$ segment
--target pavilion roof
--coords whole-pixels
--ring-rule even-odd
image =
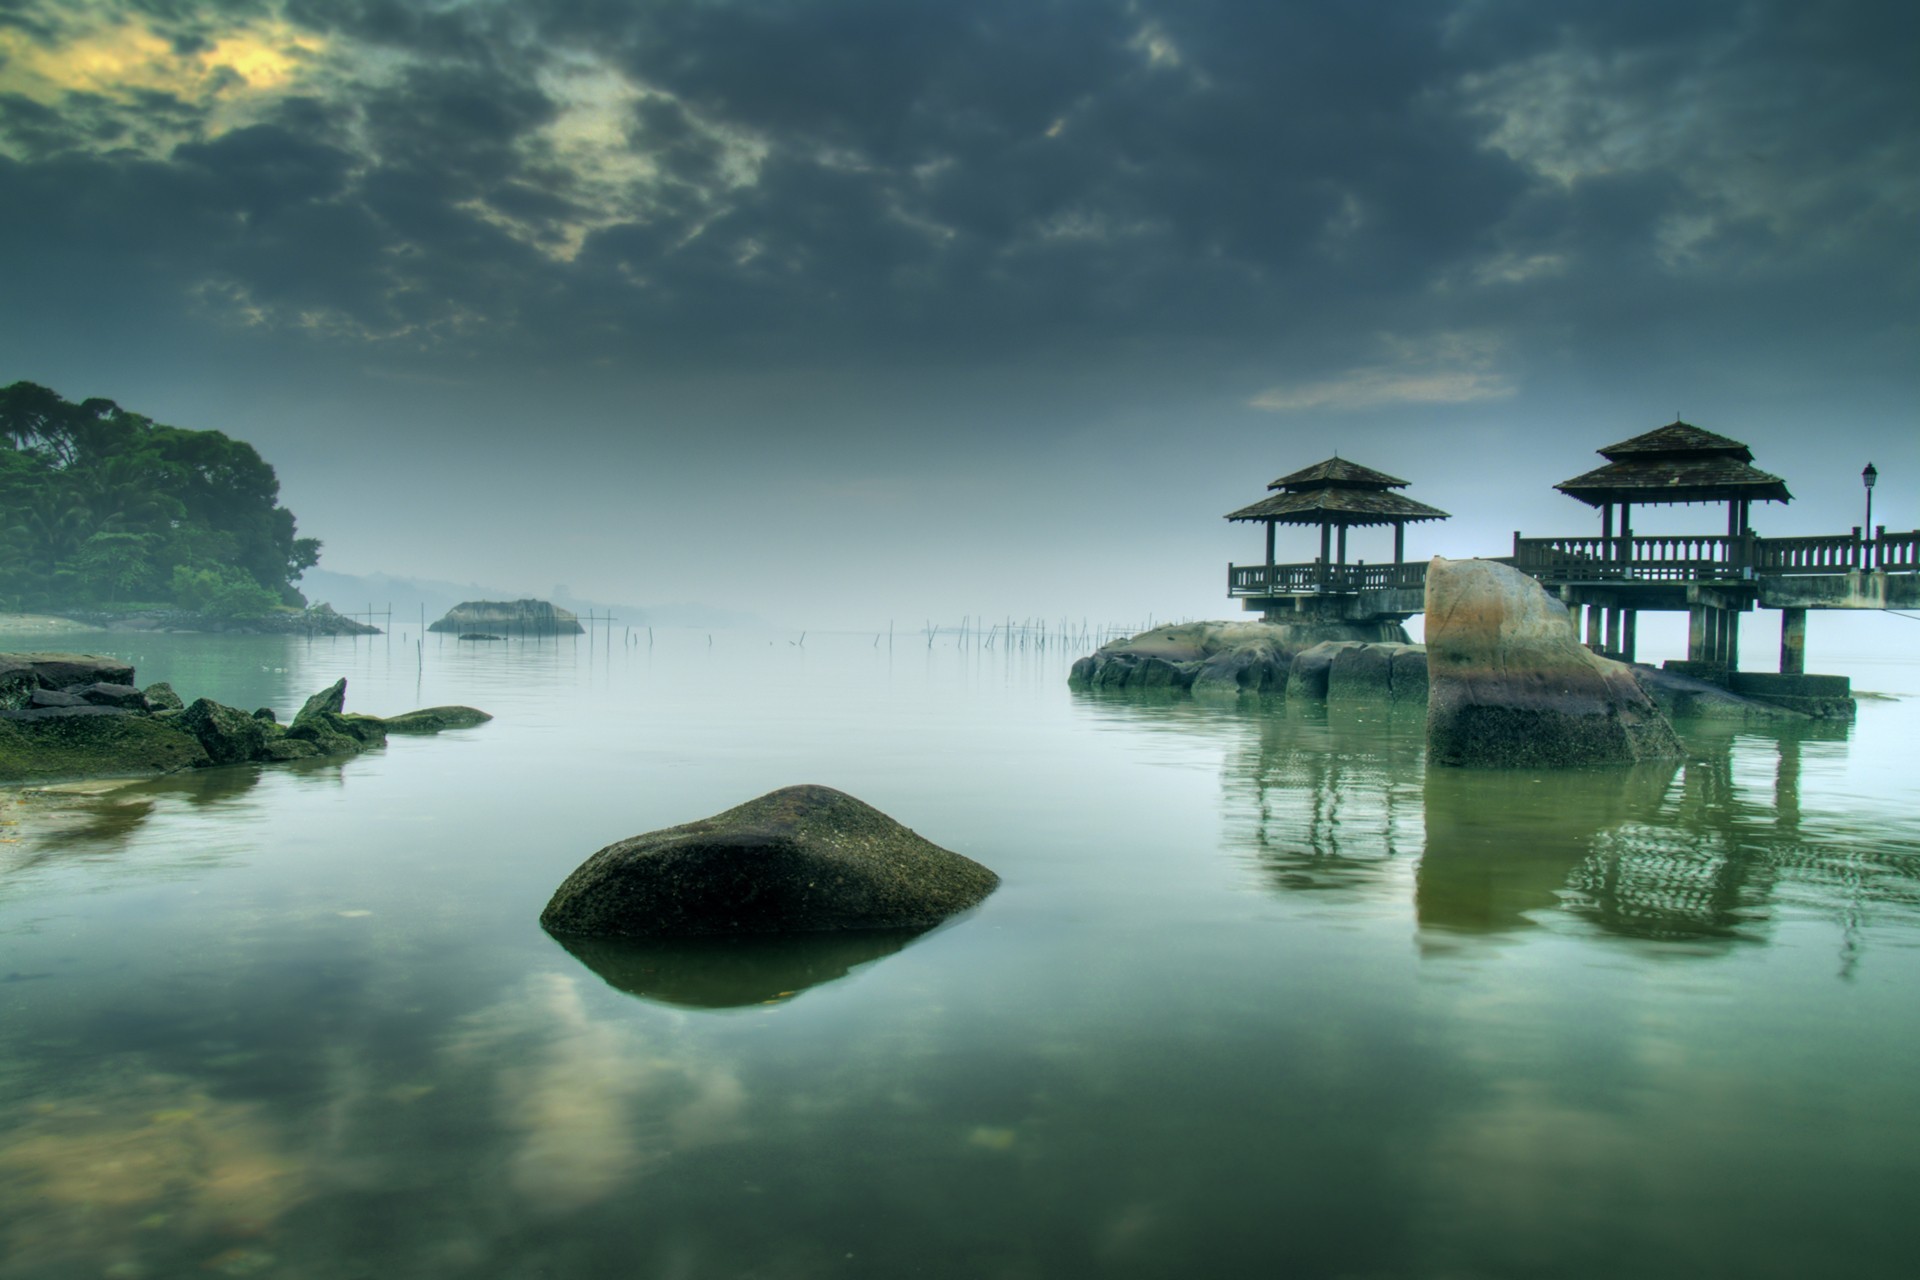
[[[1409,482],[1337,457],[1335,457],[1275,480],[1266,487],[1270,490],[1302,490],[1336,488],[1375,490],[1407,487]]]
[[[1383,489],[1323,488],[1281,492],[1225,516],[1230,521],[1267,522],[1308,525],[1326,524],[1356,526],[1408,523],[1449,518],[1449,513]]]
[[[1752,451],[1742,443],[1679,421],[1600,450],[1608,464],[1556,485],[1557,490],[1595,507],[1609,503],[1662,504],[1733,501],[1792,501],[1783,479],[1751,466]]]

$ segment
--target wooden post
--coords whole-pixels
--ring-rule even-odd
[[[1806,610],[1802,608],[1787,608],[1782,610],[1782,625],[1779,668],[1780,674],[1797,675],[1804,674],[1805,664]]]
[[[1610,502],[1602,504],[1602,516],[1601,525],[1603,542],[1610,547],[1613,535],[1613,504]]]
[[[1265,593],[1271,595],[1274,590],[1275,542],[1276,522],[1270,520],[1266,522],[1266,578]]]
[[[1622,658],[1632,664],[1636,659],[1637,610],[1629,608],[1624,611]]]
[[[1329,581],[1331,553],[1331,524],[1323,520],[1318,571],[1319,584],[1323,589]]]
[[[1623,502],[1620,508],[1620,525],[1618,559],[1623,563],[1630,563],[1632,559],[1632,534],[1630,520],[1631,504]]]
[[[1610,653],[1618,653],[1621,649],[1622,610],[1616,607],[1606,610],[1606,650]]]
[[[1344,567],[1346,563],[1346,554],[1348,527],[1344,522],[1339,527],[1337,541],[1337,561],[1340,566]]]
[[[1738,611],[1729,609],[1724,612],[1723,645],[1724,657],[1728,672],[1737,671],[1739,662],[1739,631],[1741,615]]]
[[[1396,566],[1404,563],[1404,534],[1405,520],[1394,521],[1394,562]]]
[[[1586,631],[1585,644],[1591,650],[1598,652],[1602,643],[1602,607],[1596,604],[1588,604],[1586,608]]]
[[[1704,604],[1693,604],[1689,609],[1688,662],[1702,662],[1706,660],[1707,608]]]

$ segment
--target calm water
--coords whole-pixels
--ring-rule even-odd
[[[135,658],[142,678],[282,713],[342,674],[357,711],[465,701],[496,713],[493,724],[319,767],[213,771],[79,801],[7,794],[0,872],[0,1276],[518,1277],[1911,1275],[1920,1238],[1920,787],[1912,765],[1920,698],[1866,703],[1851,730],[1689,734],[1683,763],[1631,772],[1496,776],[1426,771],[1419,720],[1076,695],[1063,682],[1069,654],[984,654],[926,641],[661,634],[654,646],[526,645],[95,636],[64,643]],[[571,954],[539,931],[536,915],[563,875],[600,845],[805,780],[839,786],[1003,874],[1005,886],[972,915],[925,936],[726,953]],[[1855,672],[1857,686],[1920,691],[1912,667]]]

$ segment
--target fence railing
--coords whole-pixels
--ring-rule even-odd
[[[1234,597],[1252,597],[1350,593],[1398,589],[1420,589],[1424,587],[1427,565],[1425,561],[1394,564],[1375,564],[1329,565],[1317,561],[1303,564],[1249,565],[1229,565],[1229,596]]]

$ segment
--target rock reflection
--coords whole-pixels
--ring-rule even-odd
[[[856,968],[895,953],[927,931],[921,930],[871,930],[830,933],[666,939],[558,938],[562,946],[614,988],[642,998],[679,1007],[713,1009],[748,1007],[782,1002],[809,988],[846,977]]]
[[[1626,824],[1650,831],[1680,764],[1670,761],[1620,770],[1585,770],[1551,773],[1479,770],[1429,770],[1424,781],[1425,846],[1415,880],[1416,917],[1422,930],[1483,934],[1504,932],[1532,924],[1534,913],[1563,907],[1570,882],[1594,856],[1597,843]]]

